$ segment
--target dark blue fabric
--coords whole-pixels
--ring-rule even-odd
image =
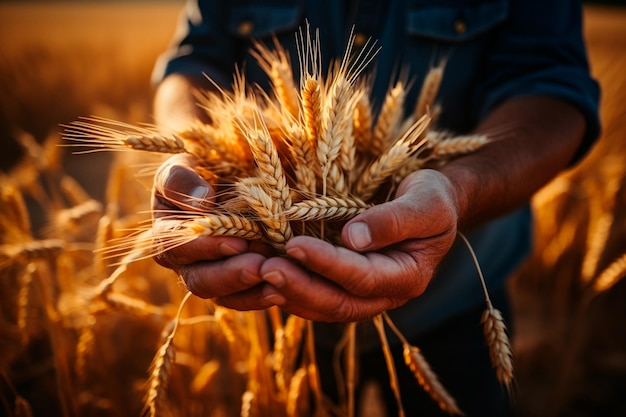
[[[428,68],[444,57],[448,63],[439,98],[444,112],[440,120],[441,126],[461,132],[469,130],[497,104],[510,97],[528,94],[544,94],[563,98],[578,106],[586,117],[588,126],[585,143],[580,149],[581,156],[600,132],[597,112],[599,91],[597,83],[589,77],[587,60],[581,32],[582,7],[578,1],[568,0],[541,1],[537,0],[391,0],[386,2],[367,0],[346,1],[334,0],[212,1],[188,1],[174,47],[160,59],[154,73],[155,83],[171,72],[180,72],[199,77],[204,73],[222,85],[230,85],[235,64],[244,66],[248,81],[267,86],[267,79],[249,54],[253,38],[270,43],[273,34],[290,50],[292,62],[297,63],[295,33],[307,20],[312,29],[319,29],[322,55],[327,66],[330,59],[341,57],[352,29],[377,41],[382,47],[371,69],[375,69],[374,95],[380,102],[391,80],[404,68],[408,68],[415,85],[419,85]],[[243,35],[238,32],[242,23],[252,23],[250,31]],[[413,105],[418,91],[414,88],[408,98],[407,105]],[[464,30],[457,30],[460,22]]]
[[[292,62],[297,64],[296,33],[308,21],[312,30],[319,29],[322,56],[326,66],[330,60],[342,56],[352,29],[374,39],[382,47],[370,69],[375,73],[374,98],[379,105],[391,82],[403,70],[408,70],[413,84],[419,86],[428,68],[446,58],[447,64],[438,98],[443,110],[438,126],[461,133],[471,130],[494,106],[511,97],[530,94],[560,97],[576,105],[587,118],[587,131],[578,158],[587,151],[599,133],[598,107],[599,93],[598,84],[590,76],[581,30],[582,8],[580,2],[565,0],[393,0],[385,2],[370,0],[342,1],[334,0],[208,1],[190,1],[181,17],[181,29],[171,50],[162,56],[154,71],[155,83],[170,73],[178,72],[202,78],[204,73],[222,85],[230,85],[235,64],[244,69],[248,82],[267,86],[267,79],[249,54],[253,38],[271,44],[273,35],[290,51]],[[416,336],[460,313],[481,304],[483,297],[476,271],[466,248],[458,244],[447,258],[425,294],[392,313],[402,331],[410,337]],[[497,291],[529,252],[531,239],[531,215],[529,207],[523,207],[472,232],[469,237],[479,259],[490,290]],[[376,344],[372,329],[364,325],[361,331],[363,347]],[[338,336],[329,324],[318,341],[337,342]],[[414,106],[417,92],[415,87],[408,96],[407,106]]]

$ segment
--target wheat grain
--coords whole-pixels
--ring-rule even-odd
[[[414,115],[417,120],[429,112],[429,109],[433,107],[435,100],[440,88],[443,77],[446,62],[443,58],[438,65],[430,68],[425,77],[419,94],[415,108]]]
[[[292,116],[297,117],[299,112],[297,92],[293,78],[293,73],[288,55],[283,46],[282,46],[275,37],[274,50],[270,50],[267,46],[259,42],[255,42],[255,49],[251,53],[256,59],[260,66],[266,73],[270,79],[277,97],[283,108],[287,110]]]
[[[184,222],[181,228],[191,230],[194,236],[230,236],[239,237],[250,240],[258,240],[262,239],[262,232],[259,226],[254,222],[248,218],[226,213],[224,214],[217,214],[198,216]]]
[[[213,359],[202,365],[195,375],[190,385],[191,392],[197,395],[211,392],[211,388],[216,379],[216,378],[221,366],[219,360]]]
[[[163,332],[162,336],[163,340],[152,363],[150,375],[148,381],[148,388],[143,415],[152,417],[156,417],[161,414],[161,410],[166,404],[165,392],[167,388],[170,370],[175,358],[175,347],[173,343],[174,332],[176,328],[177,320],[175,319],[168,323]]]
[[[273,367],[275,374],[276,384],[280,391],[286,391],[292,378],[293,370],[295,369],[296,361],[300,353],[300,349],[305,327],[305,320],[297,316],[289,315],[287,319],[284,327],[276,330],[275,335],[275,341],[273,355]]]
[[[605,269],[598,275],[593,282],[593,290],[599,293],[607,290],[611,288],[626,275],[626,253],[620,256],[616,259]]]
[[[72,177],[68,175],[63,175],[60,181],[60,187],[65,195],[69,200],[72,205],[76,206],[80,205],[85,202],[91,200],[90,196],[84,188]]]
[[[92,356],[96,344],[95,337],[94,327],[96,323],[96,318],[92,313],[87,316],[86,322],[81,329],[76,347],[76,354],[75,367],[77,376],[80,381],[85,381],[87,377],[87,366]]]
[[[287,417],[304,417],[310,415],[310,404],[309,397],[308,377],[306,368],[299,368],[295,373],[291,380],[286,402],[286,411]]]
[[[77,121],[67,125],[64,135],[65,140],[76,143],[78,145],[89,146],[90,150],[77,152],[78,153],[92,152],[96,150],[114,150],[131,149],[152,152],[173,154],[186,152],[184,142],[177,134],[160,132],[155,128],[142,128],[101,118],[85,118],[85,121]]]
[[[46,239],[42,240],[33,240],[28,242],[0,245],[0,256],[15,260],[19,262],[26,262],[39,259],[54,259],[62,253],[65,247],[65,242],[59,239]]]
[[[304,200],[296,203],[290,208],[283,213],[289,221],[313,221],[326,220],[330,221],[345,220],[349,219],[365,211],[365,210],[371,206],[354,197],[350,198],[323,196],[312,199]]]
[[[395,130],[402,118],[406,93],[405,85],[402,81],[398,81],[387,93],[384,100],[373,131],[372,136],[370,152],[375,155],[378,155],[386,150],[390,144]]]
[[[371,153],[371,144],[372,128],[373,124],[371,106],[368,90],[364,87],[359,87],[363,90],[359,95],[359,99],[356,101],[353,116],[353,133],[356,150],[361,153]]]
[[[506,333],[506,328],[500,311],[494,308],[489,304],[483,313],[481,321],[483,323],[485,336],[489,349],[491,362],[496,372],[497,378],[509,391],[513,380],[514,372],[512,358],[512,352],[510,342]]]
[[[176,317],[167,324],[162,333],[162,342],[152,362],[150,375],[147,382],[148,388],[145,401],[144,409],[142,414],[152,417],[158,416],[162,407],[166,405],[165,392],[167,387],[170,370],[175,358],[175,348],[173,340],[176,333],[183,308],[191,295],[191,292],[187,292],[180,303]]]
[[[441,140],[435,143],[432,152],[432,157],[437,159],[454,157],[460,155],[467,154],[475,151],[490,141],[486,135],[465,135]]]
[[[102,294],[102,299],[110,306],[119,311],[121,311],[140,317],[151,315],[161,317],[165,315],[163,308],[152,305],[139,298],[133,297],[120,293],[109,291]]]
[[[406,163],[410,156],[427,141],[419,139],[429,124],[429,118],[425,116],[417,122],[397,141],[386,151],[377,158],[366,170],[354,187],[354,194],[363,200],[368,201],[376,192],[379,188],[381,184],[394,174],[400,167]]]
[[[465,415],[458,407],[455,400],[442,385],[439,379],[423,356],[419,348],[412,346],[407,343],[403,343],[403,355],[405,362],[415,376],[418,382],[431,397],[439,405],[440,409],[450,414]]]

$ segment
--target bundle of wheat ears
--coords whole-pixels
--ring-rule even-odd
[[[377,113],[371,102],[371,79],[363,74],[376,54],[375,43],[368,43],[355,55],[351,41],[344,56],[325,75],[321,72],[319,40],[301,32],[295,37],[300,54],[297,78],[287,53],[277,42],[272,47],[258,43],[253,54],[272,82],[271,92],[247,85],[244,74],[236,70],[232,89],[217,87],[198,93],[199,104],[206,112],[210,123],[198,122],[181,131],[171,132],[155,126],[134,126],[94,117],[79,120],[66,127],[65,139],[93,149],[129,149],[165,153],[185,153],[195,156],[198,172],[218,191],[214,206],[203,213],[179,211],[164,216],[172,226],[156,233],[150,225],[120,243],[107,246],[108,253],[123,253],[117,269],[97,289],[109,303],[114,303],[111,286],[136,261],[183,244],[201,236],[233,236],[265,242],[284,254],[284,244],[295,235],[306,234],[340,245],[339,231],[345,222],[374,205],[390,200],[398,184],[410,173],[423,168],[436,168],[453,158],[474,151],[489,141],[485,135],[458,136],[435,128],[439,111],[435,100],[443,76],[445,59],[427,72],[413,112],[405,115],[409,79],[401,75],[392,83]],[[346,324],[343,404],[330,405],[321,391],[312,338],[312,323],[295,316],[284,317],[274,307],[266,312],[230,313],[215,305],[205,320],[227,322],[227,317],[249,317],[243,321],[231,320],[231,334],[250,333],[238,341],[248,340],[247,381],[241,400],[241,415],[332,415],[353,416],[355,412],[355,323]],[[463,413],[438,379],[418,347],[410,345],[385,312],[373,318],[387,361],[391,386],[395,392],[400,414],[404,415],[385,325],[402,341],[405,361],[423,387],[443,410],[455,415]],[[152,366],[145,403],[147,414],[158,415],[164,408],[168,375],[174,359],[177,329],[193,318],[180,318],[187,296],[163,333],[163,339]],[[508,388],[513,378],[511,349],[500,313],[492,306],[479,269],[486,300],[483,324],[497,378]],[[268,350],[265,331],[274,333],[274,347]],[[217,366],[213,360],[203,372],[216,372]]]

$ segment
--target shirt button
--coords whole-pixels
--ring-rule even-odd
[[[359,32],[355,34],[354,41],[354,45],[359,48],[364,46],[367,41],[367,37],[364,33],[360,32]]]
[[[246,36],[251,34],[254,28],[254,24],[253,21],[249,20],[245,20],[241,22],[240,22],[237,28],[237,33],[242,36]]]
[[[461,19],[457,19],[454,23],[454,29],[457,34],[464,34],[467,30],[467,26],[466,22]]]

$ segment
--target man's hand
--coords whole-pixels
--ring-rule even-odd
[[[273,304],[262,296],[263,281],[259,273],[260,268],[266,257],[261,254],[265,248],[250,244],[245,240],[233,237],[199,237],[192,241],[159,254],[155,258],[158,263],[175,271],[185,282],[190,291],[203,298],[213,298],[218,303],[229,307],[233,304],[242,309],[246,310],[267,308]],[[165,235],[177,214],[191,213],[200,214],[212,206],[215,193],[214,189],[193,170],[193,159],[186,156],[178,155],[171,158],[161,166],[155,177],[152,196],[154,230],[158,234],[161,230]]]
[[[437,266],[451,247],[456,237],[457,213],[453,186],[443,174],[432,170],[421,170],[408,177],[401,185],[394,201],[373,207],[352,220],[343,228],[342,237],[345,247],[337,247],[316,238],[302,236],[291,239],[286,246],[288,255],[300,263],[299,265],[285,258],[270,258],[262,264],[260,272],[264,280],[270,284],[263,289],[263,298],[288,312],[315,321],[359,321],[399,306],[423,293],[431,279]]]

